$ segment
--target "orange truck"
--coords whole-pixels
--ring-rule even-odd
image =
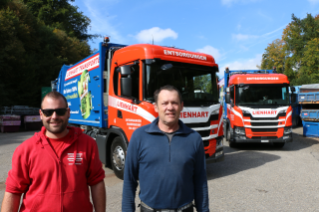
[[[286,142],[292,142],[292,110],[289,92],[289,81],[286,75],[277,73],[272,70],[254,70],[230,71],[227,67],[224,76],[224,89],[226,92],[224,99],[224,132],[225,138],[231,147],[235,147],[237,143],[272,143],[275,147],[282,148]],[[295,91],[295,87],[290,87],[291,91]]]
[[[63,65],[57,79],[53,82],[52,86],[66,97],[71,113],[69,124],[75,126],[81,127],[84,132],[96,140],[101,161],[107,166],[112,168],[117,177],[123,178],[126,151],[133,132],[137,128],[150,123],[158,116],[154,109],[154,91],[164,85],[170,84],[176,87],[181,91],[184,103],[184,108],[180,115],[180,119],[188,126],[197,132],[202,136],[207,162],[214,162],[223,160],[224,156],[222,141],[223,136],[222,113],[222,107],[218,101],[219,96],[218,91],[216,74],[218,70],[218,66],[211,55],[186,51],[179,49],[147,44],[140,44],[127,46],[109,43],[109,39],[105,37],[104,42],[99,43],[99,50],[86,58],[71,66]]]

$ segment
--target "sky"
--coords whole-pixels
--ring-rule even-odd
[[[84,15],[90,18],[91,22],[88,33],[101,35],[102,37],[89,41],[90,49],[97,49],[104,36],[110,36],[110,43],[115,43],[129,45],[143,43],[152,43],[163,46],[172,46],[190,51],[210,54],[214,57],[219,67],[218,75],[222,77],[226,66],[231,70],[259,69],[256,66],[261,64],[262,55],[269,44],[276,39],[281,39],[283,30],[292,20],[292,14],[299,18],[305,18],[307,14],[319,15],[319,0],[199,0],[195,1],[187,0],[92,0],[75,0],[74,5],[78,6],[78,10],[82,11]]]

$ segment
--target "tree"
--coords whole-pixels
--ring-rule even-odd
[[[285,52],[283,48],[284,46],[284,41],[279,39],[277,39],[270,44],[269,44],[267,48],[265,50],[267,51],[263,54],[262,58],[262,62],[260,68],[263,69],[271,69],[274,67],[276,67],[278,73],[284,73],[285,63]]]
[[[7,1],[7,4],[0,7],[0,89],[2,90],[0,93],[0,106],[20,105],[39,106],[41,99],[41,87],[50,86],[50,82],[56,78],[63,64],[68,64],[77,62],[90,54],[90,48],[86,41],[81,41],[74,37],[70,37],[63,31],[45,25],[37,20],[23,3],[17,0],[12,1]]]
[[[43,21],[45,25],[62,30],[66,32],[68,36],[77,38],[81,41],[91,39],[99,36],[97,35],[86,34],[91,21],[87,16],[83,15],[83,12],[79,12],[77,6],[73,6],[68,2],[74,2],[74,0],[22,0],[28,7],[32,13],[38,20]]]
[[[292,16],[292,22],[284,29],[281,41],[278,39],[274,41],[267,47],[262,59],[261,68],[271,68],[272,66],[276,66],[278,71],[287,75],[292,85],[297,85],[306,84],[319,81],[319,49],[318,51],[319,44],[319,16],[314,17],[308,13],[306,18],[302,19],[297,18],[293,13]]]

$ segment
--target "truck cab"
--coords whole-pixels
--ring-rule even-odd
[[[225,88],[226,92],[224,108],[224,132],[226,140],[232,148],[238,143],[271,143],[275,146],[280,148],[284,146],[285,142],[292,142],[292,109],[290,101],[289,88],[289,82],[286,75],[275,73],[271,70],[263,70],[230,71],[226,69],[224,78],[225,82]],[[295,90],[292,87],[292,92]]]
[[[184,105],[180,118],[186,125],[199,133],[203,141],[207,162],[215,162],[223,160],[224,155],[222,141],[223,136],[222,107],[218,101],[219,96],[217,87],[216,72],[218,72],[218,66],[211,55],[187,51],[180,49],[147,44],[126,45],[112,44],[107,41],[99,44],[99,50],[88,57],[71,66],[63,66],[57,81],[57,90],[67,98],[71,113],[69,123],[82,128],[84,132],[96,139],[101,161],[107,166],[112,167],[115,173],[119,178],[123,178],[126,151],[133,132],[137,128],[150,123],[158,116],[154,107],[154,91],[162,86],[169,84],[179,89],[182,94]]]

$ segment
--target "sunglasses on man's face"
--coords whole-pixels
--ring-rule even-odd
[[[42,113],[47,117],[53,116],[52,115],[55,111],[56,113],[56,115],[60,116],[64,116],[67,111],[67,108],[59,108],[57,109],[41,109]]]

